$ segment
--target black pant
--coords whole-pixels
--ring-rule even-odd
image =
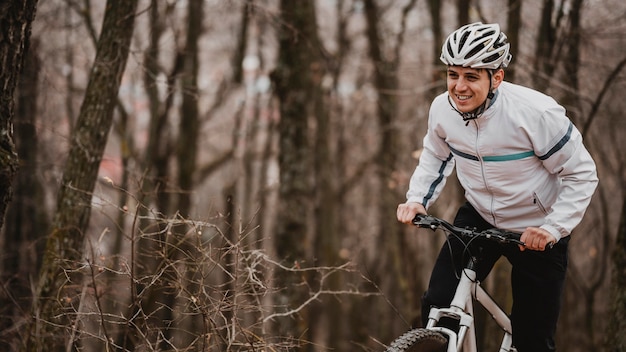
[[[563,287],[566,273],[569,236],[562,239],[551,249],[541,252],[529,250],[520,251],[517,245],[504,245],[484,240],[472,242],[468,250],[480,258],[476,268],[478,281],[483,281],[497,260],[504,255],[512,265],[511,279],[513,298],[511,317],[513,332],[513,343],[519,352],[532,352],[555,351],[554,335],[561,305]],[[443,247],[437,259],[430,279],[429,286],[422,299],[422,322],[426,324],[430,307],[442,307],[449,306],[459,280],[458,278],[469,255],[467,246],[451,235]],[[468,226],[482,230],[494,227],[480,216],[471,205],[466,204],[459,209],[454,222],[456,226],[464,227]]]

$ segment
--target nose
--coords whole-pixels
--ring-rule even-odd
[[[467,89],[467,85],[464,78],[460,77],[460,78],[456,80],[456,82],[455,87],[457,91],[463,91]]]

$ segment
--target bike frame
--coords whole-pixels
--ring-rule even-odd
[[[447,336],[449,341],[448,345],[447,352],[477,352],[475,329],[473,315],[473,301],[479,302],[491,315],[496,322],[503,330],[504,334],[499,352],[513,352],[517,350],[512,346],[512,330],[510,320],[508,316],[487,293],[476,279],[476,274],[471,264],[463,270],[459,283],[450,307],[444,308],[431,308],[429,315],[429,320],[426,328],[430,330],[437,331]],[[458,333],[446,327],[436,325],[442,317],[448,317],[453,318],[459,321],[459,329]],[[474,259],[469,262],[473,263]]]

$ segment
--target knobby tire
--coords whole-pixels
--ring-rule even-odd
[[[392,342],[390,346],[387,348],[386,352],[445,352],[447,348],[447,339],[441,333],[421,328],[408,331]]]

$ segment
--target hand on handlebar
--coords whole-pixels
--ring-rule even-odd
[[[538,251],[543,251],[552,247],[556,242],[556,238],[551,234],[547,231],[541,228],[535,227],[529,227],[522,233],[521,240],[525,244],[524,246],[520,245],[520,250],[523,251],[527,249]]]
[[[551,249],[557,241],[555,237],[546,230],[536,227],[528,227],[522,234],[515,232],[494,228],[478,231],[474,229],[466,227],[464,228],[455,226],[444,220],[422,213],[416,213],[420,215],[413,215],[413,220],[410,222],[421,228],[429,228],[433,230],[442,229],[447,233],[462,237],[471,238],[484,238],[503,243],[518,244],[520,251],[526,250],[543,251],[547,249]],[[416,208],[410,204],[401,204],[398,208],[398,219],[402,222],[403,217],[414,212]]]
[[[426,214],[426,209],[422,204],[414,202],[403,203],[398,205],[397,212],[397,217],[398,221],[407,224],[412,224],[413,219],[415,218],[416,214]]]

